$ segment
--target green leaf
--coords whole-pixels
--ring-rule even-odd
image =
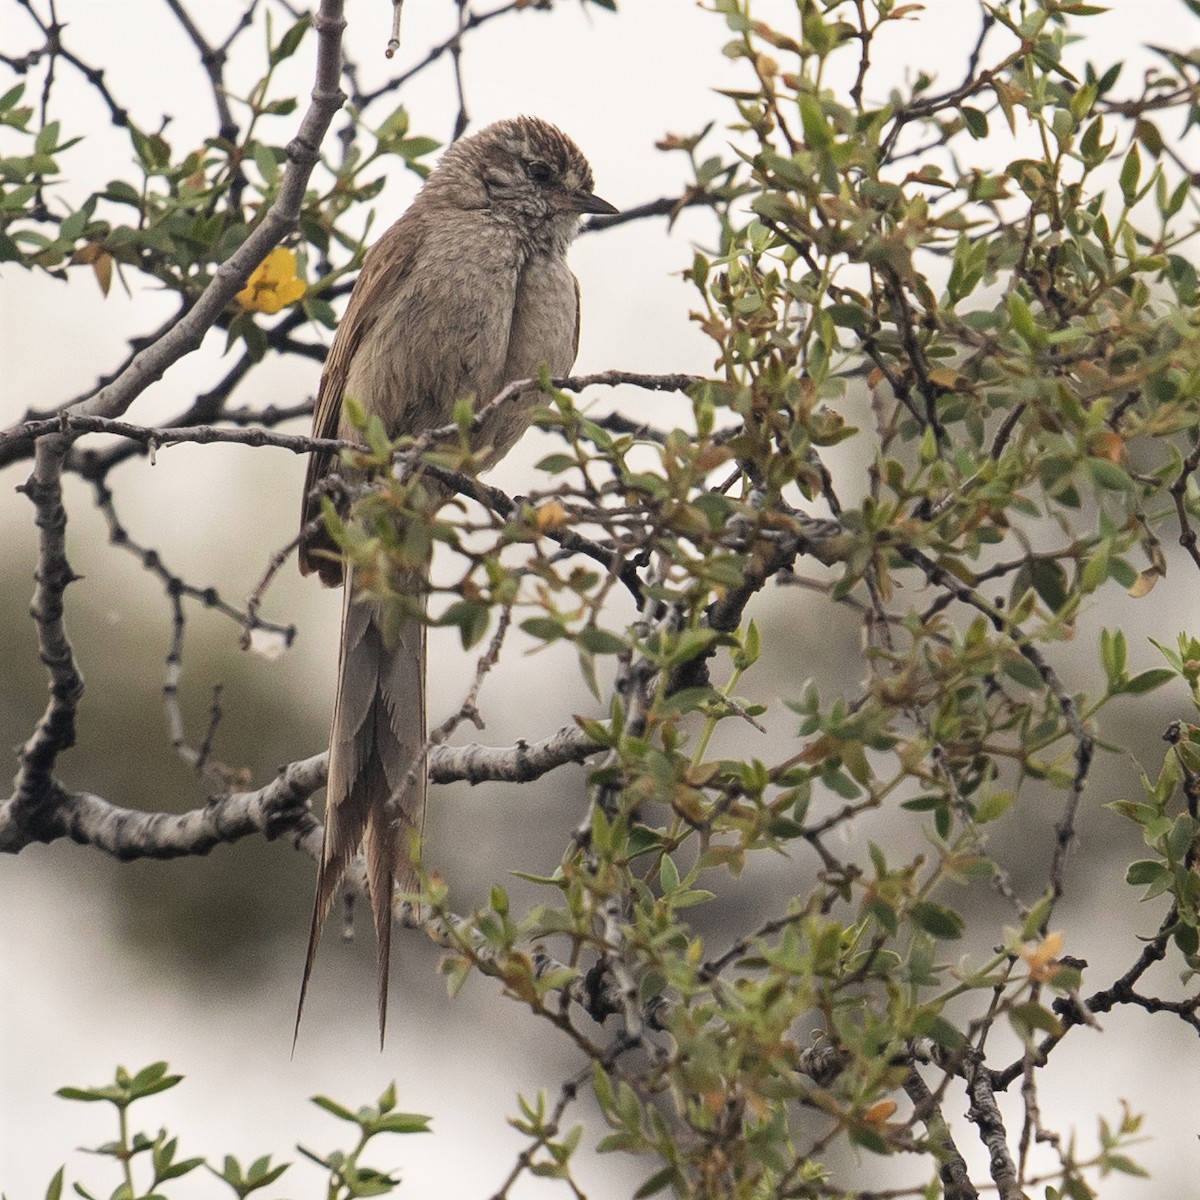
[[[1149,1178],[1149,1173],[1139,1165],[1125,1155],[1112,1153],[1106,1153],[1102,1160],[1102,1168],[1108,1170],[1136,1177]]]
[[[634,1200],[641,1200],[662,1191],[673,1183],[677,1178],[677,1172],[675,1166],[667,1166],[651,1176],[641,1184],[634,1194]]]
[[[168,1064],[164,1062],[157,1062],[139,1071],[130,1082],[130,1090],[134,1098],[149,1096],[172,1088],[182,1081],[182,1075],[167,1075]]]
[[[0,113],[6,112],[14,107],[23,94],[25,86],[24,82],[18,82],[0,97]]]
[[[1035,347],[1041,344],[1042,335],[1036,325],[1029,305],[1020,294],[1014,291],[1008,295],[1007,305],[1012,327],[1019,337],[1028,344]]]
[[[45,1200],[61,1200],[64,1178],[65,1166],[61,1166],[53,1177],[48,1186],[45,1196]],[[5,107],[0,101],[0,108]]]
[[[96,1102],[100,1101],[115,1102],[122,1094],[113,1088],[91,1089],[85,1089],[69,1086],[64,1086],[56,1090],[55,1095],[65,1099],[83,1102]]]
[[[962,936],[963,926],[963,918],[959,913],[947,907],[928,901],[920,901],[912,905],[909,911],[914,923],[935,937],[942,939],[956,939]]]
[[[1200,948],[1200,933],[1195,926],[1189,925],[1181,921],[1175,927],[1172,933],[1172,937],[1180,951],[1186,956],[1194,956]]]
[[[426,1115],[413,1113],[393,1112],[385,1115],[375,1122],[373,1127],[380,1132],[389,1132],[401,1134],[423,1133],[430,1132],[430,1123],[432,1118]]]
[[[278,161],[271,148],[255,141],[252,154],[255,164],[264,181],[268,185],[274,184],[278,179],[280,174]]]
[[[311,1103],[337,1117],[343,1120],[356,1124],[360,1124],[358,1116],[353,1112],[335,1101],[323,1095],[311,1097]]]
[[[1121,467],[1107,459],[1095,457],[1091,457],[1086,460],[1087,468],[1093,479],[1098,485],[1109,490],[1130,492],[1134,490],[1134,484],[1128,473]]]
[[[35,152],[39,154],[50,155],[57,147],[61,126],[59,121],[55,120],[46,124],[37,134],[35,140]]]
[[[1006,812],[1012,804],[1015,798],[1014,791],[991,791],[980,801],[976,804],[975,813],[975,819],[978,824],[984,824],[996,820]]]
[[[545,642],[552,642],[568,636],[567,632],[561,623],[550,618],[540,617],[531,617],[521,622],[520,628],[531,636]]]
[[[1057,613],[1061,612],[1067,602],[1070,592],[1066,572],[1058,561],[1047,559],[1036,559],[1030,565],[1030,581],[1038,595],[1052,612]],[[1027,686],[1037,687],[1040,683],[1040,676]]]
[[[732,657],[735,668],[740,671],[748,670],[758,659],[761,652],[761,636],[756,622],[751,618],[740,647],[733,652]]]
[[[833,136],[819,103],[812,95],[802,94],[798,100],[805,140],[809,147],[816,151],[828,151],[833,145]]]
[[[287,116],[294,112],[298,106],[297,101],[293,98],[285,98],[266,103],[261,108],[261,112],[266,115],[281,116]]]
[[[669,894],[674,892],[679,888],[680,880],[677,867],[669,855],[663,855],[660,863],[659,874],[659,881],[664,894]]]
[[[438,140],[428,137],[415,137],[402,140],[397,146],[395,151],[408,162],[412,162],[433,152],[442,145]]]
[[[1133,886],[1150,886],[1160,891],[1170,886],[1173,878],[1171,871],[1163,862],[1156,860],[1137,860],[1129,865],[1126,872],[1126,882]]]
[[[959,1052],[967,1046],[967,1041],[963,1034],[953,1025],[943,1017],[939,1015],[926,1022],[922,1021],[923,1032],[937,1044],[954,1052]]]
[[[972,107],[962,106],[959,110],[963,117],[965,126],[972,137],[978,140],[986,138],[988,134],[988,123],[986,115],[983,111]]]
[[[716,695],[711,687],[692,687],[681,689],[657,704],[655,711],[662,718],[676,717],[696,710]]]
[[[1120,694],[1141,695],[1153,691],[1176,678],[1175,672],[1167,668],[1153,668],[1142,672],[1121,684],[1119,690]]]
[[[1125,159],[1120,172],[1119,184],[1126,206],[1132,206],[1136,200],[1141,167],[1138,146],[1134,143]]]
[[[126,182],[119,180],[114,180],[109,183],[102,195],[105,199],[118,203],[128,204],[140,209],[142,205],[142,198],[139,192]]]
[[[580,630],[577,643],[592,654],[617,654],[627,649],[627,644],[624,639],[608,631],[589,625]]]
[[[1042,678],[1036,667],[1018,652],[1005,657],[1002,664],[1002,668],[1005,674],[1023,686],[1031,690],[1040,690],[1043,684]],[[1065,603],[1065,596],[1061,603]]]
[[[294,54],[311,24],[311,16],[305,15],[293,24],[283,36],[275,48],[271,50],[269,57],[270,66],[274,67]]]
[[[579,465],[576,457],[563,453],[555,453],[545,457],[536,464],[536,468],[549,474],[557,474]]]
[[[1053,1036],[1061,1036],[1063,1029],[1060,1021],[1050,1010],[1035,1002],[1024,1002],[1013,1006],[1008,1015],[1017,1032],[1027,1038],[1033,1031],[1040,1031]]]
[[[458,627],[460,634],[460,639],[464,649],[468,650],[477,644],[486,634],[490,625],[490,609],[487,603],[479,601],[465,601],[459,600],[450,605],[438,620],[438,625]]]

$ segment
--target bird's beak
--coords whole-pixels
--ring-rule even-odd
[[[618,214],[620,210],[612,204],[589,191],[581,189],[568,194],[569,207],[580,214],[587,214],[610,215]]]

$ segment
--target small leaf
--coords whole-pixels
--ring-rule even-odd
[[[1119,179],[1119,183],[1126,206],[1132,206],[1136,199],[1141,167],[1138,147],[1136,142],[1131,148],[1121,168]]]
[[[311,17],[306,15],[291,26],[281,39],[277,46],[270,52],[269,60],[271,67],[275,66],[294,54],[311,23]]]
[[[1153,860],[1139,860],[1130,864],[1126,873],[1126,882],[1133,886],[1152,886],[1156,887],[1169,886],[1172,877],[1170,871],[1161,861]]]
[[[958,1052],[965,1048],[967,1044],[966,1038],[957,1028],[944,1018],[940,1016],[934,1016],[928,1023],[922,1022],[926,1035],[939,1045],[953,1052]]]
[[[669,894],[676,891],[679,887],[680,880],[676,865],[669,855],[663,855],[660,863],[659,874],[659,881],[664,893]]]
[[[53,1177],[46,1191],[45,1200],[60,1200],[62,1194],[65,1166],[59,1168]]]
[[[592,654],[617,654],[626,649],[627,645],[624,639],[608,631],[590,625],[584,627],[579,634],[578,641],[581,646]]]
[[[1122,684],[1119,690],[1122,694],[1137,695],[1143,695],[1158,688],[1171,681],[1175,678],[1175,673],[1167,668],[1153,668],[1138,674]]]
[[[805,140],[809,147],[816,151],[827,151],[833,146],[833,137],[819,103],[814,97],[808,94],[802,94],[798,100]]]
[[[1053,1013],[1042,1005],[1034,1002],[1026,1002],[1015,1005],[1009,1012],[1010,1021],[1022,1036],[1027,1036],[1034,1031],[1040,1031],[1055,1036],[1061,1036],[1063,1031],[1061,1023]]]
[[[545,642],[549,642],[561,639],[568,636],[567,632],[559,622],[550,618],[538,617],[532,617],[521,622],[521,629],[533,637]]]
[[[1114,1171],[1136,1177],[1149,1178],[1149,1173],[1126,1156],[1119,1154],[1105,1154],[1102,1160],[1102,1168],[1110,1171]]]
[[[674,1182],[677,1177],[676,1169],[672,1166],[667,1166],[644,1181],[634,1193],[634,1200],[642,1200],[663,1190]]]
[[[555,453],[545,457],[536,464],[536,468],[549,474],[557,474],[578,465],[578,460],[573,456],[563,453]]]
[[[1015,793],[1011,791],[996,791],[988,793],[976,806],[975,813],[975,819],[978,824],[984,824],[996,820],[1008,810],[1015,798]]]
[[[359,1124],[359,1120],[355,1113],[329,1098],[322,1095],[310,1097],[313,1104],[339,1118],[352,1123]]]
[[[988,123],[986,115],[983,111],[972,107],[963,106],[959,109],[963,117],[965,126],[972,137],[978,140],[986,138],[988,134]]]
[[[374,1123],[374,1128],[380,1132],[407,1133],[419,1133],[430,1132],[429,1126],[432,1118],[423,1114],[396,1112],[386,1114]]]
[[[938,938],[947,939],[956,939],[962,936],[963,918],[959,913],[944,906],[927,901],[921,901],[914,904],[910,910],[913,921],[921,928]]]

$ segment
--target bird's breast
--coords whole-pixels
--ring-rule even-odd
[[[352,362],[345,391],[382,419],[393,437],[450,423],[456,401],[471,393],[482,406],[512,380],[535,377],[540,363],[547,363],[553,375],[566,373],[574,362],[577,313],[575,282],[561,254],[544,253],[489,223],[446,222],[429,230],[416,249],[410,267],[387,296]],[[508,450],[526,426],[532,396],[527,403],[508,405],[486,421],[480,436],[492,461]]]

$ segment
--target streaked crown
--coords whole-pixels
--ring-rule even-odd
[[[570,240],[582,213],[616,213],[614,206],[594,195],[592,169],[575,143],[557,127],[536,117],[524,116],[499,121],[468,137],[462,138],[448,149],[424,188],[426,202],[470,209],[489,208],[498,220],[516,222],[557,239]]]

